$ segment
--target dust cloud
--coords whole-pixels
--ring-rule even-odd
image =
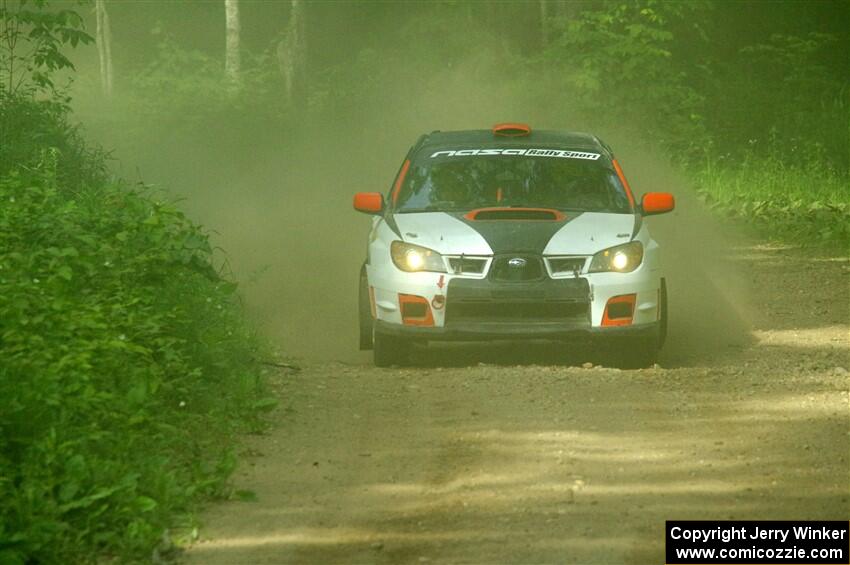
[[[240,282],[247,310],[281,351],[300,359],[367,362],[370,356],[357,350],[357,288],[359,268],[364,258],[369,219],[351,209],[353,192],[387,190],[409,146],[425,131],[489,127],[499,121],[525,121],[539,129],[568,129],[594,132],[613,146],[635,192],[670,191],[678,198],[674,214],[647,219],[662,248],[668,279],[671,313],[669,338],[661,359],[663,366],[695,364],[725,354],[746,342],[751,315],[744,273],[735,272],[728,259],[742,238],[714,220],[698,201],[685,178],[645,139],[627,128],[602,128],[592,116],[576,116],[567,108],[551,108],[534,99],[531,92],[514,93],[500,82],[498,68],[482,69],[482,61],[470,60],[433,72],[427,89],[415,100],[399,88],[399,104],[361,108],[356,119],[318,118],[294,131],[260,131],[246,146],[221,148],[206,138],[173,137],[164,132],[159,143],[143,152],[122,153],[120,139],[106,139],[116,147],[118,173],[172,188],[174,195],[186,197],[183,207],[197,220],[214,230],[213,241],[227,253],[220,255]],[[384,88],[392,94],[393,83]]]
[[[668,289],[669,322],[668,339],[660,358],[662,366],[685,366],[728,356],[737,352],[749,343],[752,321],[756,315],[749,294],[749,283],[747,276],[733,260],[742,248],[750,244],[747,236],[736,227],[717,220],[699,200],[688,179],[660,154],[624,139],[614,146],[615,153],[619,147],[619,159],[637,195],[652,191],[672,192],[675,196],[677,209],[669,215],[647,218],[652,235],[662,248],[662,258]]]

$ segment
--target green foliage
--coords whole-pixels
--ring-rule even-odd
[[[723,159],[715,161],[710,160],[695,175],[695,184],[702,199],[718,212],[746,223],[771,237],[808,246],[826,245],[850,249],[850,203],[847,199],[848,181],[846,177],[822,166],[822,160],[815,158],[803,165],[789,163],[775,156],[764,158],[756,156],[750,151],[740,164],[725,163]]]
[[[268,52],[257,55],[243,54],[239,88],[235,87],[223,72],[221,61],[200,50],[186,48],[175,41],[169,33],[157,27],[154,31],[157,42],[148,59],[126,79],[125,88],[118,88],[106,105],[98,93],[92,92],[82,98],[88,101],[76,105],[76,110],[83,115],[88,131],[101,131],[108,140],[119,139],[128,154],[137,155],[154,152],[158,159],[164,147],[177,148],[193,145],[206,154],[241,154],[243,147],[263,143],[263,136],[279,133],[289,117],[282,91],[281,79],[273,57]],[[198,146],[198,139],[203,139],[203,146]]]
[[[38,100],[20,94],[0,98],[0,176],[5,176],[15,168],[37,167],[47,147],[51,148],[57,164],[55,172],[58,184],[67,190],[76,191],[83,187],[103,183],[106,177],[103,155],[100,150],[86,145],[77,127],[70,124],[67,119],[68,107],[57,100]]]
[[[821,61],[836,46],[837,38],[824,34],[812,33],[805,36],[773,35],[768,42],[754,44],[742,49],[734,61],[717,63],[706,93],[716,102],[706,108],[718,137],[723,136],[722,148],[713,151],[715,157],[731,150],[742,157],[751,152],[765,158],[777,148],[779,139],[784,147],[782,162],[807,167],[815,159],[824,167],[850,172],[850,136],[850,92],[847,77],[831,73]]]
[[[556,87],[565,103],[579,106],[585,114],[595,116],[598,122],[609,124],[629,123],[655,138],[681,162],[701,153],[707,137],[701,113],[702,96],[692,85],[687,73],[677,62],[674,52],[676,39],[672,23],[705,14],[708,6],[703,2],[687,2],[675,3],[644,0],[635,2],[606,1],[592,9],[585,9],[575,16],[556,19],[556,36],[534,69],[535,73],[556,71],[558,77]]]
[[[707,59],[693,69],[700,77],[689,76],[678,58],[683,46],[673,31],[686,29],[697,38],[705,38],[703,29],[684,25],[691,19],[703,20],[710,10],[704,2],[668,3],[645,0],[638,2],[603,2],[558,22],[558,33],[535,72],[542,76],[553,67],[560,69],[559,89],[565,101],[575,103],[602,121],[627,123],[658,141],[688,171],[698,171],[695,181],[702,198],[722,214],[743,220],[770,236],[810,245],[850,245],[850,205],[847,201],[847,188],[850,184],[848,125],[850,118],[846,77],[833,76],[821,62],[836,38],[822,34],[810,34],[804,37],[775,35],[768,41],[743,48],[736,59],[719,61]]]
[[[55,172],[59,184],[69,190],[75,191],[84,186],[101,183],[106,179],[103,155],[99,150],[87,147],[77,129],[68,122],[69,98],[56,88],[53,77],[56,72],[75,68],[61,49],[88,43],[93,39],[82,30],[82,18],[72,10],[50,10],[46,0],[3,0],[0,4],[0,177],[7,175],[14,168],[37,167],[45,148],[52,148],[56,162]]]
[[[71,66],[59,48],[88,40],[74,12],[45,10],[45,1],[2,3],[0,49],[4,86],[0,93],[0,437],[0,563],[60,563],[93,561],[106,554],[124,561],[149,558],[167,530],[203,496],[226,494],[226,479],[235,466],[233,433],[260,428],[260,415],[273,405],[262,386],[261,345],[245,322],[234,284],[214,268],[207,233],[145,187],[132,187],[108,178],[103,152],[88,147],[76,127],[69,124],[67,99],[55,91],[51,73]]]
[[[176,513],[186,511],[197,496],[221,493],[233,460],[229,450],[233,432],[259,426],[258,414],[263,408],[257,342],[245,324],[234,293],[236,285],[221,277],[212,266],[207,235],[170,204],[155,200],[147,191],[110,183],[85,188],[71,196],[57,181],[55,154],[46,150],[43,162],[35,169],[11,173],[0,180],[0,344],[4,357],[0,372],[0,541],[0,561],[68,562],[104,551],[141,556],[153,547]]]
[[[56,90],[53,77],[57,71],[74,68],[72,63],[62,51],[63,47],[91,43],[94,39],[83,30],[83,21],[79,14],[72,10],[48,10],[48,2],[44,0],[4,0],[0,6],[0,92],[4,96],[40,93],[54,94]]]
[[[460,33],[445,33],[458,25],[458,14],[447,6],[435,5],[437,12],[429,17],[414,20],[387,31],[387,41],[393,44],[393,49],[363,48],[346,65],[335,65],[313,73],[306,116],[312,123],[339,124],[361,127],[364,114],[375,117],[375,123],[369,126],[377,136],[398,127],[396,117],[413,113],[428,116],[467,94],[469,105],[486,99],[479,92],[484,84],[492,97],[501,92],[516,93],[518,84],[515,79],[505,77],[498,83],[500,76],[521,63],[519,59],[505,52],[496,36],[488,30],[471,27]]]
[[[213,123],[235,113],[240,114],[251,108],[251,115],[269,119],[279,118],[282,111],[282,98],[279,93],[281,88],[279,76],[269,53],[253,56],[246,54],[240,74],[240,87],[235,87],[223,72],[221,62],[203,51],[185,49],[168,33],[157,27],[153,33],[158,39],[155,53],[148,63],[133,76],[125,100],[145,123],[152,117],[169,121],[177,117],[177,122],[189,127]]]

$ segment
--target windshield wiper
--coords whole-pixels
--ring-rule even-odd
[[[584,212],[607,213],[619,213],[619,212],[610,208],[577,208],[561,207],[557,207],[558,210],[562,212],[576,212],[580,213]]]
[[[396,210],[395,213],[412,213],[435,212],[451,212],[462,211],[463,208],[450,207],[434,206],[428,206],[430,207],[414,208],[404,208]]]

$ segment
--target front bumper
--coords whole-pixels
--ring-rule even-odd
[[[585,335],[646,335],[658,330],[660,278],[656,262],[645,259],[644,263],[632,273],[585,273],[575,277],[563,278],[542,277],[538,280],[520,282],[495,280],[491,277],[473,277],[431,272],[403,273],[390,265],[381,264],[367,265],[367,275],[377,332],[432,340],[559,339]],[[622,325],[607,325],[603,318],[610,300],[625,295],[633,296],[633,314],[630,323]],[[429,305],[427,321],[412,323],[402,315],[401,296],[414,297]]]
[[[480,341],[503,340],[562,340],[603,337],[655,337],[660,328],[658,322],[626,326],[600,327],[571,327],[557,323],[536,323],[532,325],[517,322],[511,323],[468,323],[458,324],[447,327],[424,327],[403,325],[376,320],[375,331],[383,334],[427,341]]]

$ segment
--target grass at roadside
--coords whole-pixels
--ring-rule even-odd
[[[709,162],[696,174],[696,188],[703,200],[713,209],[725,215],[745,222],[769,237],[808,246],[848,247],[850,243],[850,177],[826,168],[817,161],[804,165],[787,165],[775,158],[749,159],[737,166],[727,166],[715,161]]]

